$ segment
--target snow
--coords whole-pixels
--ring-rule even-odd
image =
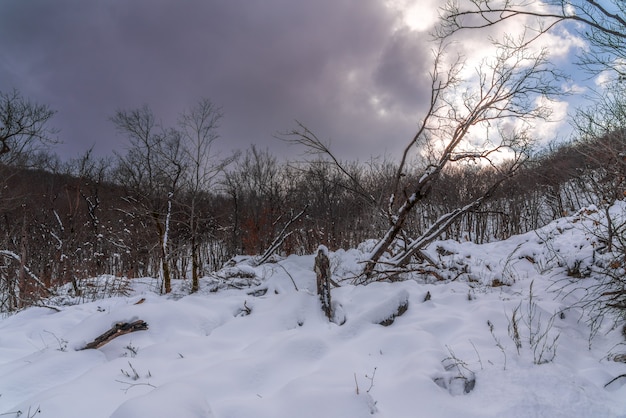
[[[318,248],[317,252],[319,253],[320,252],[326,256],[328,257],[329,255],[329,251],[327,247],[328,246],[323,245],[319,245]]]
[[[202,279],[199,294],[186,295],[187,283],[175,281],[172,295],[157,295],[158,284],[152,278],[132,281],[130,294],[72,305],[57,304],[58,310],[37,306],[0,319],[0,415],[45,417],[191,417],[204,418],[357,417],[626,417],[626,377],[604,385],[626,371],[626,364],[609,360],[610,354],[625,352],[622,330],[605,323],[589,345],[590,330],[584,312],[572,306],[578,292],[558,293],[559,285],[568,279],[566,270],[579,260],[582,267],[589,266],[596,240],[589,227],[600,214],[590,212],[559,220],[539,231],[484,245],[446,241],[434,242],[426,251],[446,268],[441,271],[445,281],[427,275],[421,280],[353,286],[345,277],[352,277],[368,254],[367,247],[329,253],[335,280],[343,286],[332,289],[332,299],[343,321],[328,322],[321,310],[313,270],[314,255],[286,257],[277,264],[231,267],[220,276]],[[116,323],[145,320],[150,329],[120,336],[98,349],[79,350]],[[545,331],[548,343],[558,336],[554,360],[540,365],[530,343],[534,330]],[[509,333],[513,310],[519,306],[521,348],[519,354]],[[384,326],[379,323],[396,314],[392,324]],[[397,317],[401,304],[409,309]]]

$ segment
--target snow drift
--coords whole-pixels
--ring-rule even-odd
[[[159,296],[153,279],[133,280],[131,295],[81,304],[30,308],[0,320],[0,416],[75,417],[213,417],[217,418],[338,417],[626,417],[626,378],[612,379],[626,373],[626,364],[612,361],[611,355],[626,350],[622,333],[608,321],[590,343],[586,313],[575,307],[576,291],[563,294],[556,291],[567,278],[567,265],[590,256],[594,241],[581,219],[564,218],[535,233],[514,237],[504,242],[481,245],[448,241],[432,243],[428,253],[442,264],[442,281],[428,275],[419,280],[354,286],[345,281],[331,295],[345,322],[341,326],[324,318],[316,292],[312,256],[291,256],[278,263],[245,268],[246,275],[230,287],[228,279],[203,278],[199,294],[184,295],[185,282],[169,296]],[[95,350],[79,350],[118,321],[146,320],[149,329],[124,335]],[[364,253],[354,250],[329,253],[336,278],[357,266]],[[555,355],[547,361],[537,362],[537,349],[543,342]],[[532,345],[544,333],[547,339]],[[511,329],[516,320],[518,336]],[[393,322],[380,325],[393,315]],[[401,314],[396,308],[407,305]]]

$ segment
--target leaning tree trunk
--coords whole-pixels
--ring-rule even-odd
[[[443,166],[445,165],[446,159],[436,167],[426,172],[418,182],[412,194],[407,198],[403,204],[398,210],[393,223],[383,238],[379,241],[367,260],[362,274],[367,281],[372,275],[379,260],[382,256],[389,248],[397,236],[402,230],[408,216],[414,207],[430,193],[432,183],[439,175]]]

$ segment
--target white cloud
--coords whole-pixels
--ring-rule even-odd
[[[438,8],[442,4],[437,0],[424,0],[420,1],[414,0],[387,0],[385,3],[388,8],[396,12],[400,18],[401,26],[408,27],[409,29],[421,32],[426,32],[433,28],[438,19]]]
[[[568,122],[568,117],[569,103],[563,100],[557,101],[549,101],[540,97],[536,101],[538,105],[549,107],[552,113],[549,120],[535,120],[529,132],[532,138],[540,144],[546,144],[557,139],[565,139],[571,134],[571,128]]]

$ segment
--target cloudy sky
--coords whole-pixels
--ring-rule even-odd
[[[430,91],[428,74],[432,56],[428,33],[437,17],[438,0],[88,0],[1,0],[0,5],[0,91],[18,90],[25,96],[59,111],[52,121],[64,143],[55,150],[64,157],[76,156],[93,146],[98,156],[125,151],[125,139],[119,136],[109,120],[116,110],[149,105],[165,125],[174,123],[179,113],[205,96],[223,108],[224,116],[220,132],[223,149],[245,149],[253,143],[279,154],[298,154],[273,137],[278,132],[290,130],[298,119],[324,139],[329,139],[340,157],[365,159],[369,156],[396,153],[412,135]],[[568,55],[574,45],[565,38],[558,40],[562,58]],[[478,46],[485,33],[466,34]]]

